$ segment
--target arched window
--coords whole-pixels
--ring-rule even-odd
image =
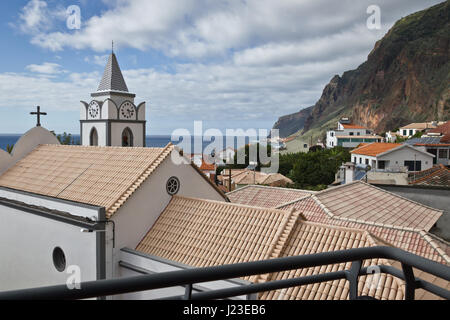
[[[98,146],[98,134],[96,128],[94,128],[96,127],[92,128],[90,135],[90,146]]]
[[[129,128],[125,128],[122,134],[122,147],[133,147],[133,137],[132,132]]]

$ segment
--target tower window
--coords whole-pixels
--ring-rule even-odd
[[[90,135],[90,146],[98,146],[98,134],[96,128],[92,128]]]
[[[132,132],[129,128],[125,128],[122,134],[122,147],[133,147],[133,137]]]

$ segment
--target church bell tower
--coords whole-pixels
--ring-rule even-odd
[[[85,146],[109,146],[132,147],[145,147],[146,126],[145,107],[145,101],[136,106],[134,101],[136,95],[129,92],[121,71],[115,54],[112,52],[109,58],[102,78],[97,91],[91,94],[92,101],[89,103],[81,101],[82,104],[80,117],[81,135],[81,144]]]

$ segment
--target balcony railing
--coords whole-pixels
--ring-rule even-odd
[[[66,285],[61,285],[46,287],[4,292],[0,292],[0,300],[67,299],[83,299],[116,295],[179,286],[185,286],[185,295],[172,297],[166,299],[223,299],[267,291],[342,279],[346,279],[349,283],[349,299],[354,300],[371,298],[358,296],[358,276],[373,274],[366,268],[362,267],[364,260],[382,258],[401,262],[402,270],[397,269],[391,266],[379,265],[380,272],[392,275],[405,281],[405,300],[411,300],[415,299],[415,290],[423,289],[445,299],[450,299],[450,291],[414,276],[413,268],[417,269],[450,282],[450,267],[407,252],[396,248],[380,246],[379,247],[359,248],[354,249],[280,258],[268,260],[178,271],[107,280],[85,282],[81,284],[81,289],[68,289]],[[348,262],[352,262],[350,269],[289,279],[244,285],[236,287],[197,293],[192,292],[193,285],[198,283],[236,278],[247,276],[285,271]]]

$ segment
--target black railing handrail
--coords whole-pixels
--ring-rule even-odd
[[[406,299],[413,299],[415,290],[421,288],[450,300],[450,292],[414,276],[412,267],[450,282],[450,267],[393,247],[378,246],[376,247],[360,248],[272,259],[268,260],[192,269],[114,279],[83,282],[80,289],[71,290],[65,285],[61,285],[12,291],[0,292],[0,300],[17,299],[21,300],[36,299],[83,299],[180,286],[188,286],[187,296],[191,298],[201,295],[201,299],[208,299],[208,294],[216,299],[251,293],[251,288],[255,292],[262,292],[269,288],[283,288],[338,279],[347,279],[350,283],[350,299],[357,299],[357,283],[359,275],[367,273],[367,268],[361,268],[363,261],[369,259],[385,259],[399,261],[402,265],[401,271],[391,267],[380,266],[381,271],[401,278],[406,281]],[[245,285],[234,288],[210,291],[199,294],[189,294],[193,284],[205,282],[231,279],[260,274],[264,274],[347,262],[352,262],[351,270],[346,270],[293,279],[286,279],[292,281],[273,281],[265,283]],[[277,285],[276,282],[281,282],[283,286]],[[222,295],[217,295],[218,291]]]

